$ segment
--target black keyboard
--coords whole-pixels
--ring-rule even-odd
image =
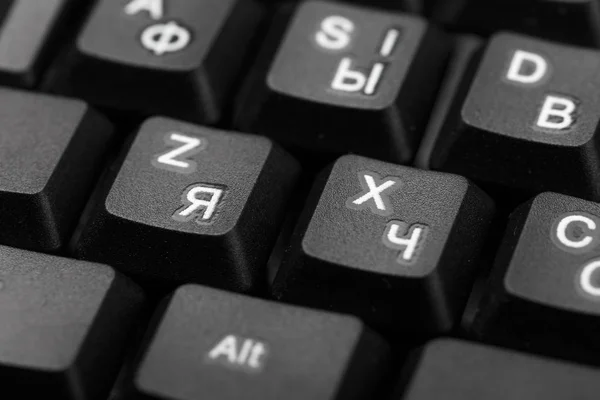
[[[209,0],[0,0],[0,399],[129,400],[433,400],[598,400],[600,390],[600,0],[349,0],[345,1]]]

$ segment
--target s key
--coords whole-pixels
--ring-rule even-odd
[[[299,171],[297,163],[267,138],[219,131],[162,118],[152,118],[143,124],[128,151],[112,168],[89,207],[74,243],[75,254],[84,259],[101,261],[150,283],[176,284],[186,282],[201,282],[240,291],[256,289],[267,279],[265,266],[285,210],[285,204]]]
[[[499,251],[486,294],[478,305],[472,328],[477,335],[504,344],[561,357],[574,358],[600,365],[597,355],[600,350],[598,339],[600,332],[600,204],[554,193],[544,193],[518,208],[511,217],[504,241]]]
[[[261,8],[250,0],[99,0],[92,11],[69,56],[57,77],[50,84],[53,90],[83,98],[93,103],[121,110],[152,114],[168,115],[200,122],[213,123],[220,119],[224,104],[232,90],[250,41],[261,18]]]
[[[388,364],[388,346],[356,318],[266,301],[195,285],[185,285],[177,290],[155,316],[157,323],[150,331],[132,381],[131,390],[136,399],[185,400],[200,399],[223,400],[246,399],[277,400],[355,400],[371,398],[380,378],[385,375]]]
[[[236,129],[268,135],[299,154],[308,154],[329,160],[349,152],[402,163],[410,161],[417,146],[434,97],[447,54],[446,39],[440,32],[419,17],[392,12],[386,12],[337,3],[321,1],[307,1],[299,5],[284,35],[274,29],[240,95],[235,118]]]
[[[437,138],[429,159],[429,165],[432,169],[461,174],[489,188],[500,189],[522,200],[543,191],[554,191],[590,199],[600,199],[600,183],[597,172],[600,168],[597,132],[600,120],[600,100],[597,95],[600,90],[600,52],[553,43],[514,34],[502,33],[492,37],[480,55],[475,57],[453,99],[441,111],[443,122],[440,129],[429,132]]]
[[[273,289],[275,297],[281,300],[352,313],[361,317],[371,326],[384,330],[418,335],[439,333],[451,329],[467,298],[478,262],[478,255],[494,210],[492,201],[480,190],[462,177],[408,168],[356,156],[346,156],[341,158],[317,180],[293,234],[289,251],[275,278]]]

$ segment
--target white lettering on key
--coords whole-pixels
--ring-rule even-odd
[[[394,50],[399,39],[400,33],[397,29],[391,29],[387,32],[381,47],[379,54],[384,57],[389,57]]]
[[[187,47],[191,40],[191,33],[185,28],[179,25],[175,22],[172,21],[164,24],[158,24],[147,27],[143,32],[141,36],[142,45],[148,50],[159,56],[169,53],[180,51]]]
[[[596,260],[590,262],[583,267],[579,276],[579,285],[583,292],[597,299],[600,299],[600,260],[596,259]],[[594,283],[594,275],[597,275]]]
[[[195,184],[186,189],[182,196],[183,207],[176,211],[172,218],[177,221],[182,222],[188,222],[195,218],[197,223],[202,224],[211,223],[215,216],[217,208],[223,198],[226,189],[211,185],[199,184]]]
[[[516,50],[510,64],[506,78],[510,81],[526,85],[531,85],[539,83],[546,75],[548,71],[548,62],[541,56],[537,54],[521,50]]]
[[[153,19],[157,20],[162,18],[164,14],[164,9],[163,0],[131,0],[125,8],[125,13],[129,15],[135,15],[143,11],[148,12]]]
[[[198,153],[202,150],[206,148],[206,140],[176,132],[171,132],[166,135],[165,139],[165,143],[170,146],[175,145],[175,148],[163,154],[159,155],[152,160],[152,164],[158,168],[165,169],[175,172],[188,174],[196,171],[197,165],[195,161],[189,160],[189,157]]]
[[[340,62],[331,84],[331,88],[337,91],[352,93],[362,92],[368,95],[373,95],[375,92],[381,80],[386,65],[382,63],[375,63],[368,76],[358,70],[352,69],[352,59],[348,57],[344,57]]]
[[[383,216],[390,216],[393,212],[392,206],[388,197],[390,193],[399,189],[401,185],[400,179],[395,177],[388,177],[384,179],[380,179],[378,174],[366,171],[358,174],[360,184],[363,189],[362,192],[346,201],[346,206],[351,209],[358,210],[362,210],[368,208],[375,214]]]
[[[559,217],[553,225],[551,234],[551,238],[555,245],[561,249],[571,253],[579,254],[588,252],[597,245],[599,236],[598,227],[595,217],[584,213],[569,213]]]
[[[576,103],[572,100],[568,98],[549,95],[545,100],[539,115],[536,125],[540,128],[551,130],[565,130],[570,128],[574,123],[573,115],[576,110]]]
[[[251,371],[259,371],[263,369],[265,360],[267,353],[267,346],[262,342],[252,339],[244,338],[240,338],[234,335],[228,335],[221,340],[212,348],[208,354],[208,359],[212,361],[217,361],[233,367],[241,367]]]
[[[429,228],[425,225],[421,224],[417,224],[410,226],[406,223],[402,221],[390,221],[387,225],[382,238],[384,245],[392,249],[400,251],[396,262],[405,265],[414,264],[420,253],[424,242],[427,236]]]
[[[320,29],[315,35],[315,39],[318,45],[324,49],[336,51],[344,49],[350,45],[355,27],[354,23],[350,20],[341,16],[329,16],[322,21]]]

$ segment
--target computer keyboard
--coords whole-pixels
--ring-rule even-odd
[[[600,144],[597,133],[600,122],[600,0],[302,0],[3,0],[0,6],[0,399],[130,400],[362,400],[495,400],[499,399],[598,400],[600,393]]]

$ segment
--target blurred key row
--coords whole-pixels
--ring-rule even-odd
[[[351,399],[374,398],[393,391],[390,399],[424,400],[442,396],[447,399],[469,399],[542,398],[559,400],[567,398],[594,400],[600,388],[595,370],[583,366],[452,339],[439,339],[410,354],[404,368],[392,367],[390,348],[382,338],[353,317],[275,303],[196,285],[184,285],[163,301],[155,312],[132,362],[120,372],[126,377],[115,390],[120,398],[189,400],[198,398],[223,399]],[[32,398],[42,396],[65,399],[105,399],[134,332],[139,329],[148,304],[138,287],[121,274],[106,266],[8,248],[0,246],[0,372],[5,398]]]

